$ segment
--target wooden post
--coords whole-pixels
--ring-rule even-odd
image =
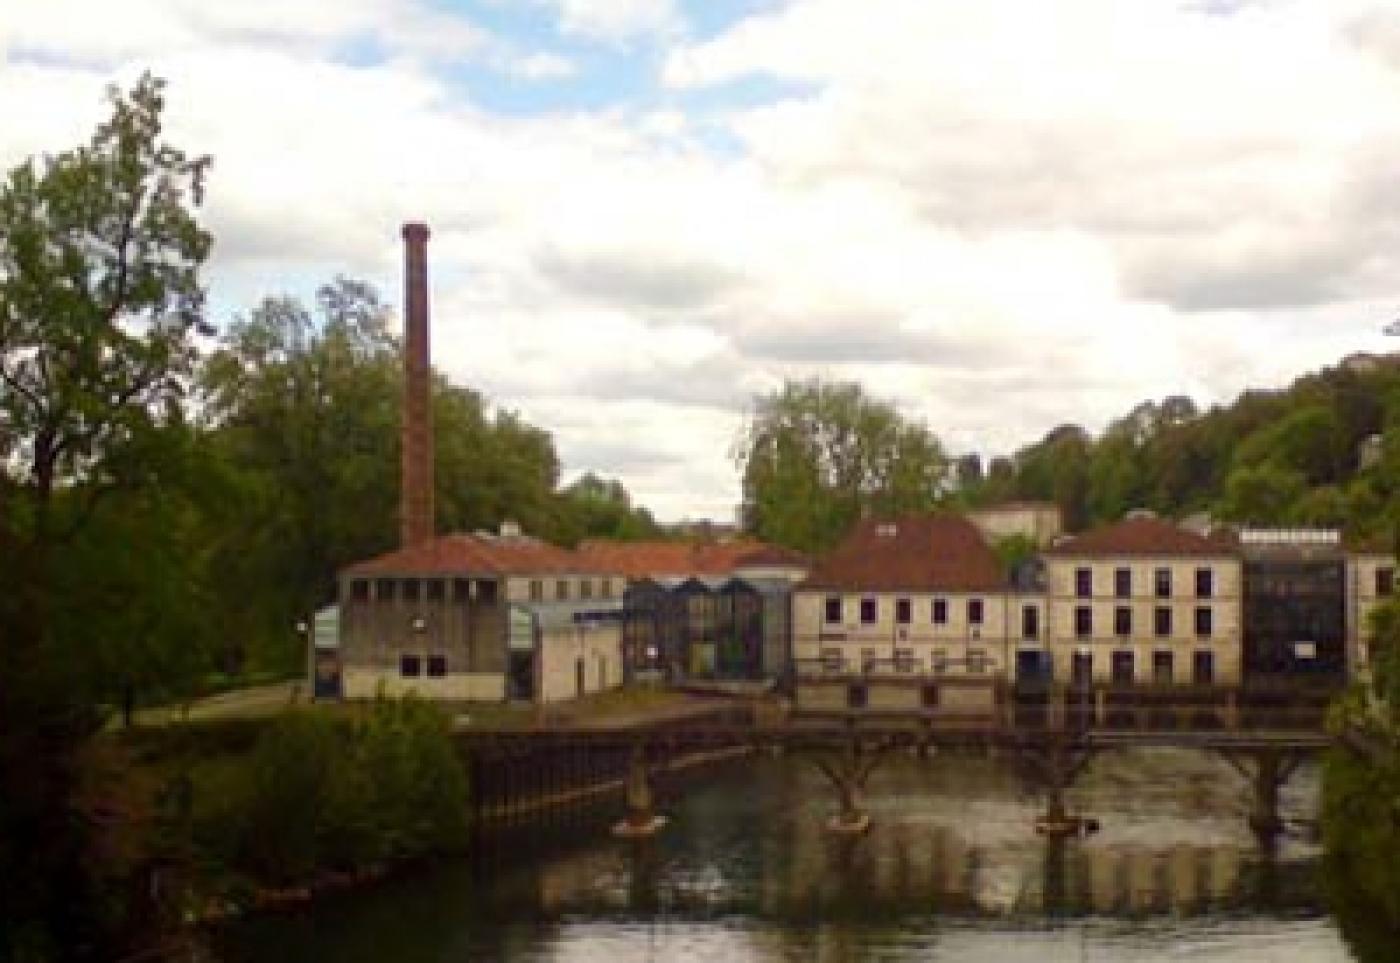
[[[624,819],[615,824],[612,831],[615,836],[626,838],[644,838],[652,836],[667,823],[666,817],[655,813],[652,792],[650,787],[645,747],[640,741],[633,746],[626,779],[626,798],[627,812]]]

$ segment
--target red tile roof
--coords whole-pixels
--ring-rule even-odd
[[[350,575],[475,574],[510,575],[583,573],[592,574],[623,574],[617,570],[599,564],[598,560],[583,558],[579,554],[527,536],[496,537],[471,534],[451,534],[350,565],[344,571]]]
[[[863,521],[835,550],[817,561],[811,575],[799,585],[799,589],[874,591],[997,591],[1009,586],[1001,564],[975,525],[960,515],[940,514]]]
[[[743,564],[774,564],[769,558],[770,554],[783,553],[786,559],[788,551],[753,540],[738,539],[724,542],[652,541],[625,542],[608,540],[586,540],[579,545],[577,554],[591,564],[635,578],[649,577],[720,576],[728,575]]]
[[[1215,557],[1239,555],[1239,547],[1227,533],[1203,536],[1179,527],[1171,521],[1140,516],[1078,535],[1048,549],[1045,554],[1051,557],[1130,556],[1192,556]]]

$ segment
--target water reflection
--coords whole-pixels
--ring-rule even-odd
[[[1104,832],[1087,840],[1048,843],[1030,830],[1040,802],[1001,767],[976,758],[900,759],[871,779],[868,802],[875,826],[861,839],[833,838],[821,829],[835,802],[819,773],[798,759],[760,759],[665,801],[673,821],[656,840],[629,844],[607,836],[607,811],[549,833],[534,829],[479,852],[476,859],[328,901],[303,915],[248,922],[222,935],[217,951],[227,960],[305,960],[313,954],[352,963],[362,960],[661,960],[665,959],[782,960],[944,958],[956,959],[1169,958],[1184,946],[1204,959],[1270,959],[1275,946],[1291,960],[1350,958],[1322,906],[1317,883],[1318,849],[1305,832],[1316,794],[1316,773],[1304,773],[1283,802],[1293,829],[1275,858],[1261,857],[1244,822],[1244,787],[1222,763],[1180,752],[1097,761],[1072,796],[1077,806],[1103,820]]]

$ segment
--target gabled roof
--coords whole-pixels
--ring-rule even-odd
[[[817,561],[810,576],[798,586],[798,590],[911,591],[999,591],[1008,587],[999,562],[975,525],[960,515],[942,514],[907,516],[891,520],[865,520],[833,551]]]
[[[1078,535],[1048,549],[1044,554],[1050,557],[1136,556],[1167,557],[1171,556],[1210,557],[1235,556],[1239,554],[1238,544],[1226,534],[1203,536],[1158,518],[1136,517]]]
[[[720,542],[652,541],[625,542],[599,539],[582,541],[577,550],[579,557],[596,566],[634,578],[678,576],[727,576],[742,565],[802,564],[806,560],[797,553],[756,541],[744,539]]]
[[[350,565],[343,571],[350,575],[518,575],[579,573],[584,574],[621,574],[573,552],[529,536],[495,536],[472,534],[450,534]]]
[[[750,543],[758,546],[741,555],[737,560],[736,568],[783,567],[808,568],[811,564],[810,558],[801,552],[781,546],[758,543]]]

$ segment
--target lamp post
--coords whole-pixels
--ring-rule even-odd
[[[315,691],[315,656],[314,635],[311,621],[306,618],[301,618],[296,622],[294,627],[305,648],[306,672],[304,683],[310,687],[310,701],[314,701]],[[292,701],[296,703],[300,684],[293,691]]]

